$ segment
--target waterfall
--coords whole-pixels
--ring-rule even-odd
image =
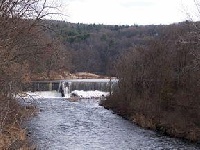
[[[106,82],[72,82],[70,87],[71,91],[77,90],[92,91],[97,90],[107,92],[109,91],[109,88],[110,84]]]
[[[92,91],[99,90],[97,91],[109,92],[113,90],[113,89],[117,84],[118,80],[116,79],[112,80],[108,79],[76,79],[72,80],[68,80],[67,82],[69,82],[70,88],[70,92],[76,90]]]

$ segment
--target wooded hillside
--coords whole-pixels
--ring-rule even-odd
[[[113,65],[119,56],[124,53],[128,50],[134,47],[141,46],[145,46],[153,39],[162,36],[164,30],[165,30],[166,26],[160,25],[139,26],[137,25],[132,26],[124,25],[120,26],[116,25],[110,26],[106,25],[102,25],[90,24],[88,25],[79,23],[75,24],[62,21],[57,21],[47,20],[43,22],[44,26],[49,29],[51,36],[55,37],[60,39],[62,44],[66,47],[66,51],[70,51],[72,58],[72,63],[71,72],[90,72],[100,74],[114,75]]]

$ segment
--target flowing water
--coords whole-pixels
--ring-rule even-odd
[[[92,99],[83,99],[79,101],[75,102],[70,102],[65,99],[60,98],[54,99],[49,99],[37,99],[37,104],[40,111],[37,116],[33,117],[28,123],[28,128],[31,134],[30,135],[34,142],[38,146],[37,149],[46,150],[195,150],[200,149],[197,145],[186,143],[180,140],[160,135],[152,131],[143,129],[139,127],[117,115],[112,113],[112,111],[104,109],[104,108],[98,105],[98,100]]]

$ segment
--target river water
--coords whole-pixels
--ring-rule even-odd
[[[115,114],[114,115],[112,111],[104,109],[103,107],[98,105],[98,100],[92,99],[83,99],[76,102],[70,102],[65,99],[59,98],[48,98],[44,99],[38,99],[36,100],[39,110],[38,114],[30,120],[28,122],[28,129],[31,133],[30,136],[36,145],[38,150],[195,150],[200,149],[197,145],[186,143],[180,140],[173,138],[166,137],[152,131],[143,129]]]

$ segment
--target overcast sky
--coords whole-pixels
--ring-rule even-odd
[[[63,15],[62,18],[63,19],[69,22],[80,23],[90,23],[116,25],[132,25],[136,24],[140,25],[159,24],[169,24],[182,21],[189,19],[187,13],[196,17],[197,13],[194,10],[194,0],[58,0],[63,5],[60,9]],[[55,17],[54,15],[53,19],[60,19],[61,17]]]

